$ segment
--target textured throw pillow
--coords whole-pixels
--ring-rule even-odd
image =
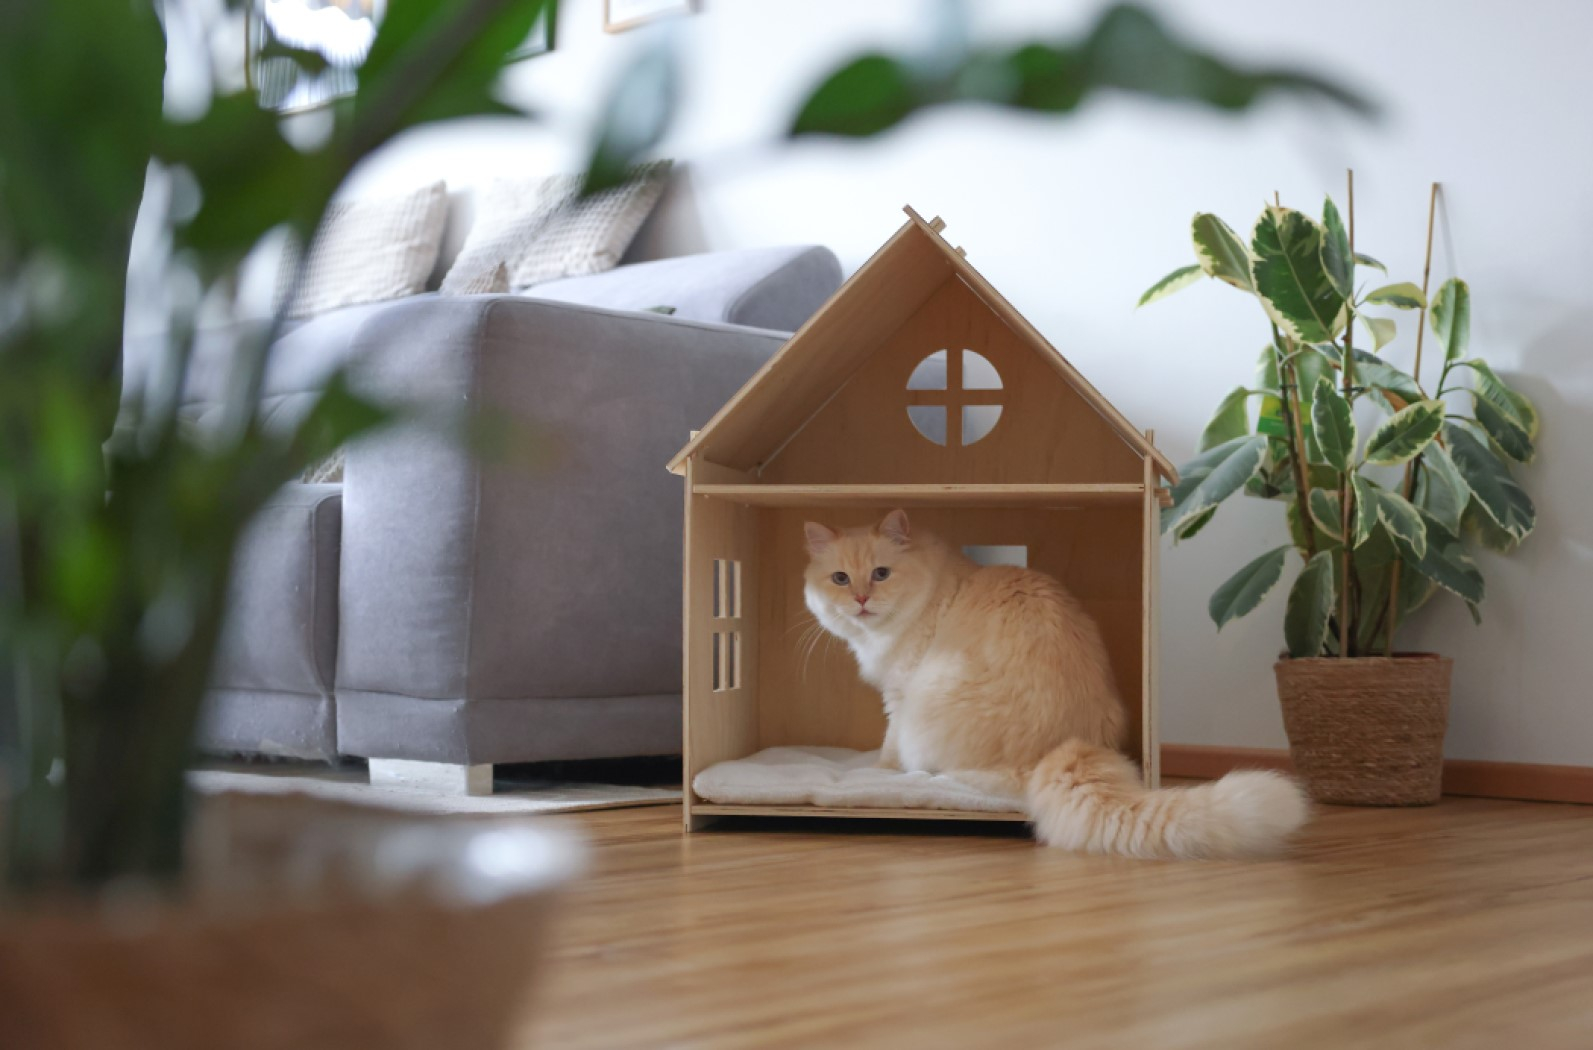
[[[532,244],[530,252],[511,267],[511,284],[516,290],[557,278],[589,275],[614,268],[659,200],[666,186],[672,162],[665,160],[637,167],[627,182],[582,200],[576,200],[580,179],[571,175],[556,180],[558,196],[564,202]]]
[[[341,483],[343,479],[345,458],[344,450],[340,448],[325,459],[306,467],[300,478],[301,482],[308,484]]]
[[[495,180],[481,192],[471,229],[454,262],[441,282],[440,291],[448,295],[462,295],[490,280],[497,269],[503,267],[510,287],[514,286],[513,269],[517,260],[527,254],[549,220],[565,201],[547,185],[554,180],[540,179],[515,181]]]
[[[446,186],[440,181],[399,197],[337,202],[328,208],[311,244],[301,284],[286,312],[292,317],[303,317],[350,305],[394,299],[423,292],[440,249],[447,213]],[[278,295],[289,295],[298,253],[284,252]]]
[[[506,294],[510,289],[507,264],[501,261],[489,270],[483,270],[471,276],[459,278],[450,286],[446,280],[439,290],[443,296],[457,296],[483,294]]]
[[[495,183],[484,193],[478,215],[463,249],[442,284],[447,292],[479,280],[484,271],[501,262],[507,265],[510,288],[516,290],[557,278],[598,273],[615,267],[665,189],[671,162],[666,160],[640,166],[626,183],[578,201],[579,175]]]

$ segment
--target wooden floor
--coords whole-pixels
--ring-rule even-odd
[[[676,806],[557,817],[584,828],[593,846],[593,870],[568,900],[526,1047],[783,1046],[1165,1048],[1504,1048],[1514,1050],[1593,1047],[1593,808],[1448,798],[1436,809],[1391,811],[1321,808],[1292,857],[1266,863],[1136,862],[1074,856],[1037,847],[1021,829],[800,821],[731,823],[685,838]]]

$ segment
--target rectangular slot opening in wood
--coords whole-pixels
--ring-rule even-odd
[[[1028,567],[1028,547],[1024,545],[967,545],[962,547],[963,554],[978,565],[985,566],[996,566],[1001,565],[1023,567]]]
[[[714,559],[712,570],[712,616],[716,619],[734,619],[741,617],[742,593],[742,583],[741,562],[731,559]]]

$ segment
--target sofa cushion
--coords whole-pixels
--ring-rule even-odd
[[[210,685],[219,688],[327,696],[332,692],[338,634],[337,618],[341,535],[341,488],[334,485],[289,484],[260,511],[243,534],[235,554],[226,615]]]
[[[839,261],[829,249],[817,246],[787,246],[713,252],[628,265],[602,274],[551,281],[530,287],[524,294],[538,299],[628,310],[645,310],[661,306],[673,307],[675,318],[735,324],[788,332],[800,327],[839,287],[842,277]]]
[[[578,198],[582,177],[570,175],[492,182],[485,191],[465,244],[440,286],[448,294],[463,294],[475,287],[500,263],[506,265],[510,289],[518,290],[548,279],[602,272],[615,267],[664,191],[671,162],[661,161],[639,167],[628,181],[584,199]]]
[[[293,290],[293,275],[299,253],[284,251],[278,292],[293,296],[286,309],[289,316],[304,317],[351,305],[389,300],[423,292],[441,246],[448,205],[445,184],[439,181],[397,197],[335,202],[329,206],[311,243],[297,291]]]

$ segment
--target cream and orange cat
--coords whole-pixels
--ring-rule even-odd
[[[980,567],[934,536],[911,529],[906,513],[896,509],[875,526],[837,531],[811,521],[804,526],[810,559],[805,578],[806,604],[823,626],[850,646],[864,679],[882,693],[888,724],[879,764],[887,767],[949,774],[975,786],[1024,798],[1038,837],[1045,844],[1088,852],[1143,857],[1240,857],[1274,853],[1307,818],[1309,804],[1293,781],[1269,772],[1237,772],[1205,786],[1154,791],[1143,788],[1137,768],[1117,750],[1125,721],[1098,626],[1056,580],[1038,571],[1014,567]]]

